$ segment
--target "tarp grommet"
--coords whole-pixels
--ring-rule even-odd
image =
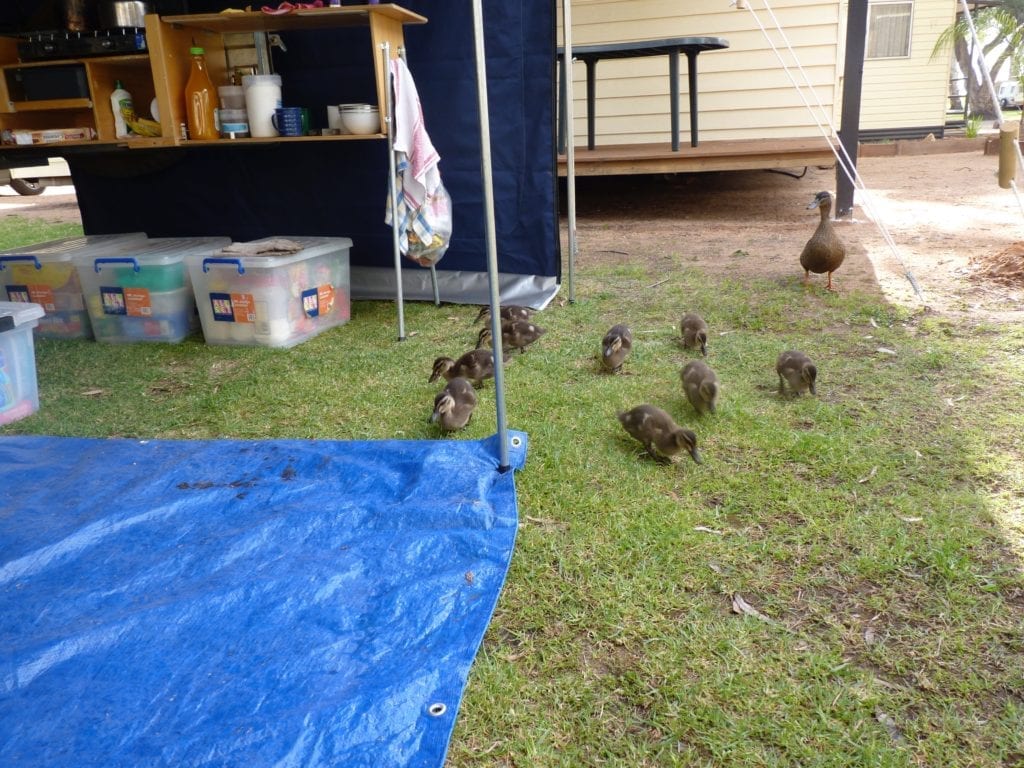
[[[435,717],[439,717],[445,714],[447,707],[444,703],[440,702],[432,703],[428,708],[428,712],[431,716]]]
[[[518,436],[511,436],[510,443],[513,448],[519,448],[522,444],[522,439]]]

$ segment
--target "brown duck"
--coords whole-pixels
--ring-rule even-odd
[[[464,377],[458,376],[452,378],[443,390],[436,395],[434,402],[434,409],[430,421],[439,424],[441,431],[450,432],[462,429],[469,423],[477,402],[477,396],[471,383]]]
[[[476,388],[481,387],[485,379],[494,378],[494,358],[492,350],[482,349],[474,349],[464,354],[456,360],[449,357],[439,357],[435,359],[431,375],[428,379],[428,383],[433,382],[442,376],[449,381],[457,377],[462,377],[471,381]]]
[[[606,333],[602,341],[602,354],[601,361],[604,369],[612,373],[620,372],[624,362],[631,352],[632,344],[632,337],[630,329],[626,325],[616,324]]]
[[[809,391],[812,395],[816,394],[815,385],[817,373],[816,367],[807,355],[799,351],[789,350],[780,354],[777,360],[776,369],[779,379],[779,393],[783,394],[787,382],[794,396],[798,396],[804,391]]]
[[[502,345],[504,349],[515,348],[524,353],[526,347],[538,340],[547,330],[526,320],[514,320],[512,321],[503,321],[501,325]],[[476,345],[478,349],[491,344],[492,336],[490,328],[486,326],[479,332]]]
[[[687,398],[698,414],[715,413],[719,392],[719,384],[717,376],[710,366],[700,360],[692,360],[685,365],[681,372],[682,385]]]
[[[692,348],[699,347],[703,356],[707,357],[707,337],[708,329],[705,321],[699,314],[691,312],[685,314],[682,318],[680,324],[683,346],[688,349]]]
[[[530,308],[518,305],[502,305],[499,310],[499,315],[502,321],[523,320],[529,320],[535,312]],[[485,305],[480,310],[474,321],[475,324],[489,318],[491,313],[490,306]]]
[[[811,271],[817,274],[827,273],[827,290],[835,291],[832,282],[832,273],[842,265],[846,255],[846,248],[836,233],[830,217],[832,206],[832,195],[827,191],[819,192],[807,207],[808,211],[816,207],[820,210],[820,221],[815,231],[804,247],[800,257],[800,263],[805,271],[804,285],[809,285]]]
[[[691,430],[679,427],[665,411],[653,405],[643,404],[616,415],[626,432],[642,443],[649,454],[660,463],[670,463],[673,455],[685,449],[697,464],[704,463],[697,447],[696,434]]]

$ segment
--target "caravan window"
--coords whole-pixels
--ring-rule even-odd
[[[868,28],[866,54],[867,59],[908,57],[910,53],[913,3],[905,1],[893,2],[880,2],[870,2],[868,14]]]

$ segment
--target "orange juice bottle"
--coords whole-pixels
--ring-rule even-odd
[[[217,94],[210,77],[205,59],[205,50],[201,47],[192,47],[189,52],[192,58],[191,69],[185,90],[186,108],[189,138],[194,140],[219,138],[216,110]]]

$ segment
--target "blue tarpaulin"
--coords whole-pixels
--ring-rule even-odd
[[[12,436],[0,438],[0,766],[92,766],[442,766],[469,670],[498,598],[513,551],[517,522],[513,472],[498,472],[497,436],[480,441],[145,441]],[[525,462],[526,435],[512,431],[510,460],[514,469]]]

